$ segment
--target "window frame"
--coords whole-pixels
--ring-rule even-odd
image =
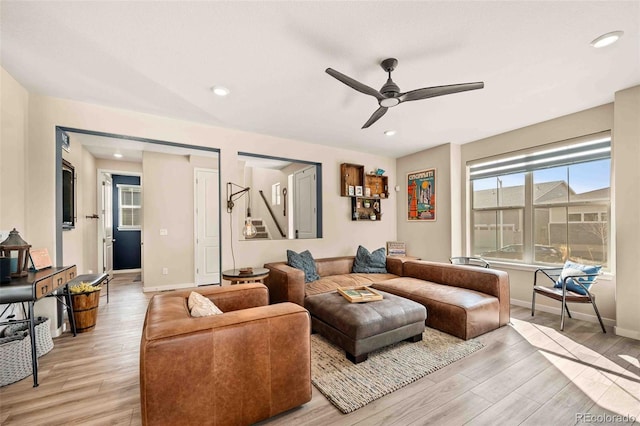
[[[117,184],[116,186],[118,190],[118,222],[117,231],[141,231],[142,227],[142,189],[141,185],[129,184]],[[140,209],[139,220],[139,225],[125,225],[122,223],[123,219],[123,209]],[[136,205],[137,204],[123,204],[123,194],[128,193],[140,193],[140,204]],[[133,194],[132,199],[133,201]]]
[[[553,263],[546,263],[535,260],[535,237],[534,233],[535,221],[535,212],[537,208],[563,207],[567,209],[565,223],[568,229],[571,224],[596,223],[603,222],[603,216],[610,219],[613,206],[613,179],[610,179],[609,184],[610,191],[608,201],[572,202],[568,199],[566,203],[534,203],[534,172],[545,167],[535,168],[524,171],[510,171],[506,170],[502,173],[496,173],[497,177],[520,172],[524,173],[525,179],[524,187],[525,195],[524,206],[496,206],[480,208],[474,208],[474,191],[472,173],[473,165],[497,162],[519,155],[535,154],[546,151],[549,146],[541,146],[536,149],[528,149],[521,152],[514,152],[483,159],[474,160],[467,163],[467,190],[469,194],[467,211],[468,223],[468,249],[469,255],[474,255],[474,251],[476,235],[475,213],[483,211],[494,211],[523,210],[522,259],[490,258],[492,263],[512,264],[530,267],[561,265]],[[581,217],[580,222],[569,221],[569,208],[574,207],[595,206],[606,206],[606,211],[590,212],[598,217],[596,221],[584,222],[584,212],[580,213]],[[606,220],[608,227],[608,238],[605,256],[608,262],[602,271],[612,272],[615,263],[613,246],[611,238],[614,233],[614,223],[610,220]],[[605,132],[575,139],[573,144],[566,141],[549,144],[553,147],[560,146],[570,149],[589,139],[600,139],[607,136],[611,144],[611,132]],[[564,165],[568,167],[575,164],[599,161],[598,159],[590,159],[586,161],[577,161]],[[610,175],[613,170],[612,156],[609,150],[608,158],[610,162]],[[496,246],[496,250],[501,248]]]

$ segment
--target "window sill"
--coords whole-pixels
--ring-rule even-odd
[[[492,268],[503,269],[516,270],[520,271],[533,272],[540,268],[549,268],[556,267],[560,268],[563,266],[541,265],[535,265],[519,263],[513,263],[501,261],[495,261],[488,259],[486,259],[490,264]],[[598,280],[611,281],[615,278],[615,273],[608,271],[602,273],[598,278]]]
[[[121,232],[126,231],[141,231],[141,228],[139,227],[116,227],[117,231]]]

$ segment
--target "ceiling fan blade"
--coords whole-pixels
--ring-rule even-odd
[[[369,119],[363,126],[362,129],[367,128],[377,121],[379,119],[386,113],[388,109],[387,107],[382,107],[382,106],[376,110]]]
[[[374,97],[379,100],[384,99],[380,92],[347,76],[331,68],[327,68],[326,71],[328,74],[352,88],[360,92]]]
[[[412,101],[445,95],[472,90],[481,89],[485,86],[483,82],[474,82],[472,83],[468,83],[439,86],[417,89],[404,93],[399,96],[400,102]]]

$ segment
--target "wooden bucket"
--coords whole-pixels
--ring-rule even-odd
[[[87,293],[83,293],[71,294],[76,328],[76,333],[81,333],[91,331],[94,329],[97,319],[100,294],[100,290]]]

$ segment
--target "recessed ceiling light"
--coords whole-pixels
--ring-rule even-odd
[[[223,86],[216,85],[216,86],[211,87],[211,91],[215,94],[222,97],[227,96],[230,92],[231,91],[227,88]]]
[[[396,131],[394,130],[388,130],[383,133],[387,136],[392,136],[396,134]]]
[[[601,48],[610,45],[614,43],[621,38],[624,33],[623,31],[614,31],[602,35],[595,39],[589,44],[595,48]]]
[[[123,154],[119,153],[115,153],[112,155],[116,158],[122,158],[123,156]]]

